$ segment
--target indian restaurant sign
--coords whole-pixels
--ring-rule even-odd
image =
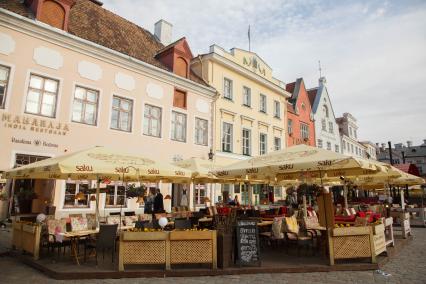
[[[53,135],[57,135],[64,136],[68,134],[69,130],[68,124],[41,118],[28,117],[28,116],[3,113],[1,116],[1,124],[3,127],[12,129],[42,133]]]

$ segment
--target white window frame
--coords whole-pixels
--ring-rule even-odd
[[[301,138],[304,139],[309,139],[310,135],[309,130],[309,125],[304,123],[300,123],[300,130]]]
[[[223,152],[228,152],[232,153],[233,151],[233,124],[227,122],[223,122],[222,125],[222,136],[221,143],[222,141],[222,146],[221,148]],[[229,127],[230,131],[230,133],[225,133],[226,127]]]
[[[317,142],[317,147],[319,148],[323,148],[323,140],[322,139],[318,139]]]
[[[293,121],[292,119],[288,119],[287,126],[288,130],[288,134],[292,134],[293,132]]]
[[[126,191],[127,183],[123,183],[119,181],[115,181],[117,182],[110,182],[112,183],[106,186],[114,186],[113,203],[114,204],[107,204],[107,196],[110,194],[106,193],[105,196],[105,205],[104,203],[105,208],[112,208],[121,207],[125,208],[127,205],[127,200]],[[118,196],[118,188],[121,186],[125,187],[124,188],[124,195],[120,195],[120,196],[124,196],[123,203],[124,204],[117,204]]]
[[[162,108],[148,103],[147,102],[144,106],[143,121],[142,126],[143,130],[142,130],[144,135],[149,136],[161,138],[162,128]],[[153,134],[152,126],[152,122],[153,120],[157,120],[159,121],[158,134],[154,133]],[[151,109],[153,109],[154,108],[159,109],[159,118],[155,118],[151,113]],[[148,129],[145,129],[145,121],[148,121]],[[148,114],[145,112],[149,111],[149,113]]]
[[[333,134],[334,132],[333,122],[330,121],[329,124],[329,133]]]
[[[207,146],[208,144],[208,120],[202,118],[196,117],[195,119],[194,142],[195,144],[200,145]],[[205,123],[205,126],[200,125],[200,121],[201,122]],[[201,137],[197,134],[201,133]]]
[[[182,142],[186,142],[187,133],[187,115],[184,113],[172,110],[171,125],[171,140]],[[178,116],[182,116],[184,118],[184,122],[183,125],[179,125],[176,120]],[[182,133],[183,137],[177,137],[177,126],[182,126]]]
[[[332,142],[327,142],[327,150],[331,151],[332,150],[331,143]]]
[[[117,95],[113,95],[111,103],[111,110],[110,127],[111,129],[125,132],[130,133],[132,132],[133,124],[133,117],[134,103],[133,99],[128,98]],[[121,113],[129,113],[128,129],[125,129],[121,128],[120,119]],[[112,114],[114,109],[119,111],[118,112],[117,123],[118,123],[117,127],[113,127],[112,119],[113,115]],[[124,101],[128,101],[130,104],[130,109],[129,111],[121,109],[121,103],[122,99]],[[114,98],[119,99],[119,107],[115,107],[114,104]]]
[[[335,151],[336,153],[340,153],[340,151],[339,147],[340,149],[339,145],[336,144],[335,147]]]
[[[6,107],[6,101],[8,97],[9,87],[9,85],[11,81],[11,75],[12,69],[11,67],[6,65],[0,64],[0,68],[3,69],[7,70],[7,76],[5,80],[1,81],[0,80],[0,85],[4,85],[3,96],[2,100],[0,102],[0,109],[5,109]]]
[[[259,155],[263,155],[267,154],[267,134],[265,133],[259,133]],[[264,137],[264,140],[261,138]]]
[[[281,150],[282,146],[282,142],[281,139],[282,141],[281,137],[279,137],[275,136],[274,139],[274,150],[277,151]],[[276,142],[279,141],[279,143]]]
[[[242,154],[247,156],[251,156],[252,153],[251,148],[251,130],[246,128],[243,128],[242,131]],[[248,137],[245,137],[244,133],[248,133]]]
[[[251,107],[251,88],[247,87],[248,86],[243,86],[243,106],[250,107]]]
[[[233,100],[233,81],[231,79],[224,77],[223,84],[223,97],[230,100]],[[226,84],[228,81],[229,85],[227,88]]]
[[[260,94],[259,99],[259,111],[266,114],[267,112],[267,99],[266,95],[262,94]]]
[[[326,120],[324,119],[321,120],[322,129],[323,131],[327,131],[327,129]]]
[[[89,208],[90,206],[90,194],[85,195],[86,199],[84,205],[79,205],[79,201],[76,199],[74,199],[74,204],[72,205],[67,205],[65,204],[65,200],[67,195],[73,195],[75,198],[75,195],[79,193],[81,184],[87,184],[89,188],[89,190],[92,186],[92,185],[91,181],[81,180],[66,180],[65,182],[64,193],[64,197],[62,205],[64,209],[71,208]],[[75,193],[73,194],[66,194],[66,188],[67,184],[75,184]]]
[[[275,100],[274,101],[274,117],[280,119],[281,117],[281,103],[279,101]]]
[[[56,113],[58,105],[60,84],[61,84],[60,80],[49,77],[50,76],[41,75],[35,72],[30,72],[29,76],[28,85],[25,101],[24,112],[28,114],[46,117],[52,118],[56,118]],[[45,94],[55,95],[55,100],[53,114],[52,116],[48,115],[45,115],[41,113],[43,102],[43,98]],[[27,110],[28,98],[30,90],[38,91],[39,95],[38,104],[38,108],[37,112],[31,112]],[[38,89],[31,87],[31,79],[33,76],[38,77],[42,79],[42,89]],[[45,84],[46,80],[55,81],[57,85],[56,91],[55,93],[45,90]]]
[[[77,123],[94,126],[97,126],[98,120],[99,98],[99,94],[100,94],[99,90],[98,90],[80,85],[75,85],[74,90],[74,94],[72,102],[71,117],[71,121]],[[93,105],[95,106],[94,115],[94,123],[89,123],[84,120],[86,112],[86,105]],[[74,103],[76,103],[76,101],[80,101],[82,104],[82,111],[80,114],[80,121],[76,120],[74,120]],[[87,92],[90,91],[96,94],[96,103],[91,102],[87,100]],[[85,94],[85,99],[76,98],[76,94],[77,88],[82,89],[84,90]]]

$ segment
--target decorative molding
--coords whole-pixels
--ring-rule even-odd
[[[33,58],[37,64],[46,67],[58,70],[60,68],[63,66],[63,56],[58,51],[42,46],[38,46],[40,47],[35,48],[33,54]]]
[[[197,99],[196,102],[196,109],[200,112],[205,113],[209,113],[210,107],[209,108],[209,103],[206,101],[202,99]]]
[[[164,92],[163,87],[157,84],[151,82],[147,84],[146,89],[147,95],[152,98],[159,99],[159,100],[163,98],[164,94]]]
[[[273,126],[274,131],[275,130],[282,131],[283,133],[284,130],[285,129],[277,126]]]
[[[16,43],[15,42],[13,38],[9,35],[4,33],[0,33],[0,53],[7,55],[9,55],[14,52]]]
[[[86,61],[80,61],[78,64],[78,72],[80,75],[82,77],[90,80],[97,81],[102,78],[102,70],[100,66],[94,63]]]
[[[221,108],[220,110],[221,114],[222,119],[223,118],[223,114],[227,114],[232,116],[234,121],[235,119],[235,118],[237,115],[237,113]]]
[[[268,128],[270,125],[270,124],[265,122],[259,121],[258,122],[259,127],[261,125],[262,125]]]
[[[135,88],[135,80],[133,76],[125,74],[121,72],[119,72],[115,74],[115,83],[118,88],[123,89],[129,91],[133,91]]]
[[[241,115],[240,116],[242,121],[243,119],[248,121],[253,122],[256,120],[247,116]]]
[[[14,13],[0,7],[0,26],[8,28],[27,35],[62,47],[100,60],[113,65],[133,71],[149,78],[173,85],[179,88],[188,89],[193,92],[211,99],[216,96],[216,90],[209,86],[205,86],[162,69],[137,59],[108,48],[70,34],[64,31],[60,30],[39,22]]]

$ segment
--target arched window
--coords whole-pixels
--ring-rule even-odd
[[[181,57],[176,58],[175,73],[176,74],[183,77],[187,78],[188,69],[188,65],[186,61],[186,60]]]
[[[328,118],[329,116],[329,111],[327,106],[325,105],[323,105],[323,112],[324,112],[326,117]]]
[[[40,17],[39,19],[43,22],[60,29],[64,29],[65,14],[65,10],[64,9],[61,5],[54,1],[44,1],[42,8]]]

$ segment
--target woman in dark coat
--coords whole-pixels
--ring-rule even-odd
[[[157,193],[154,199],[154,213],[163,213],[164,211],[163,199],[163,195],[161,194],[160,189],[157,188]]]

